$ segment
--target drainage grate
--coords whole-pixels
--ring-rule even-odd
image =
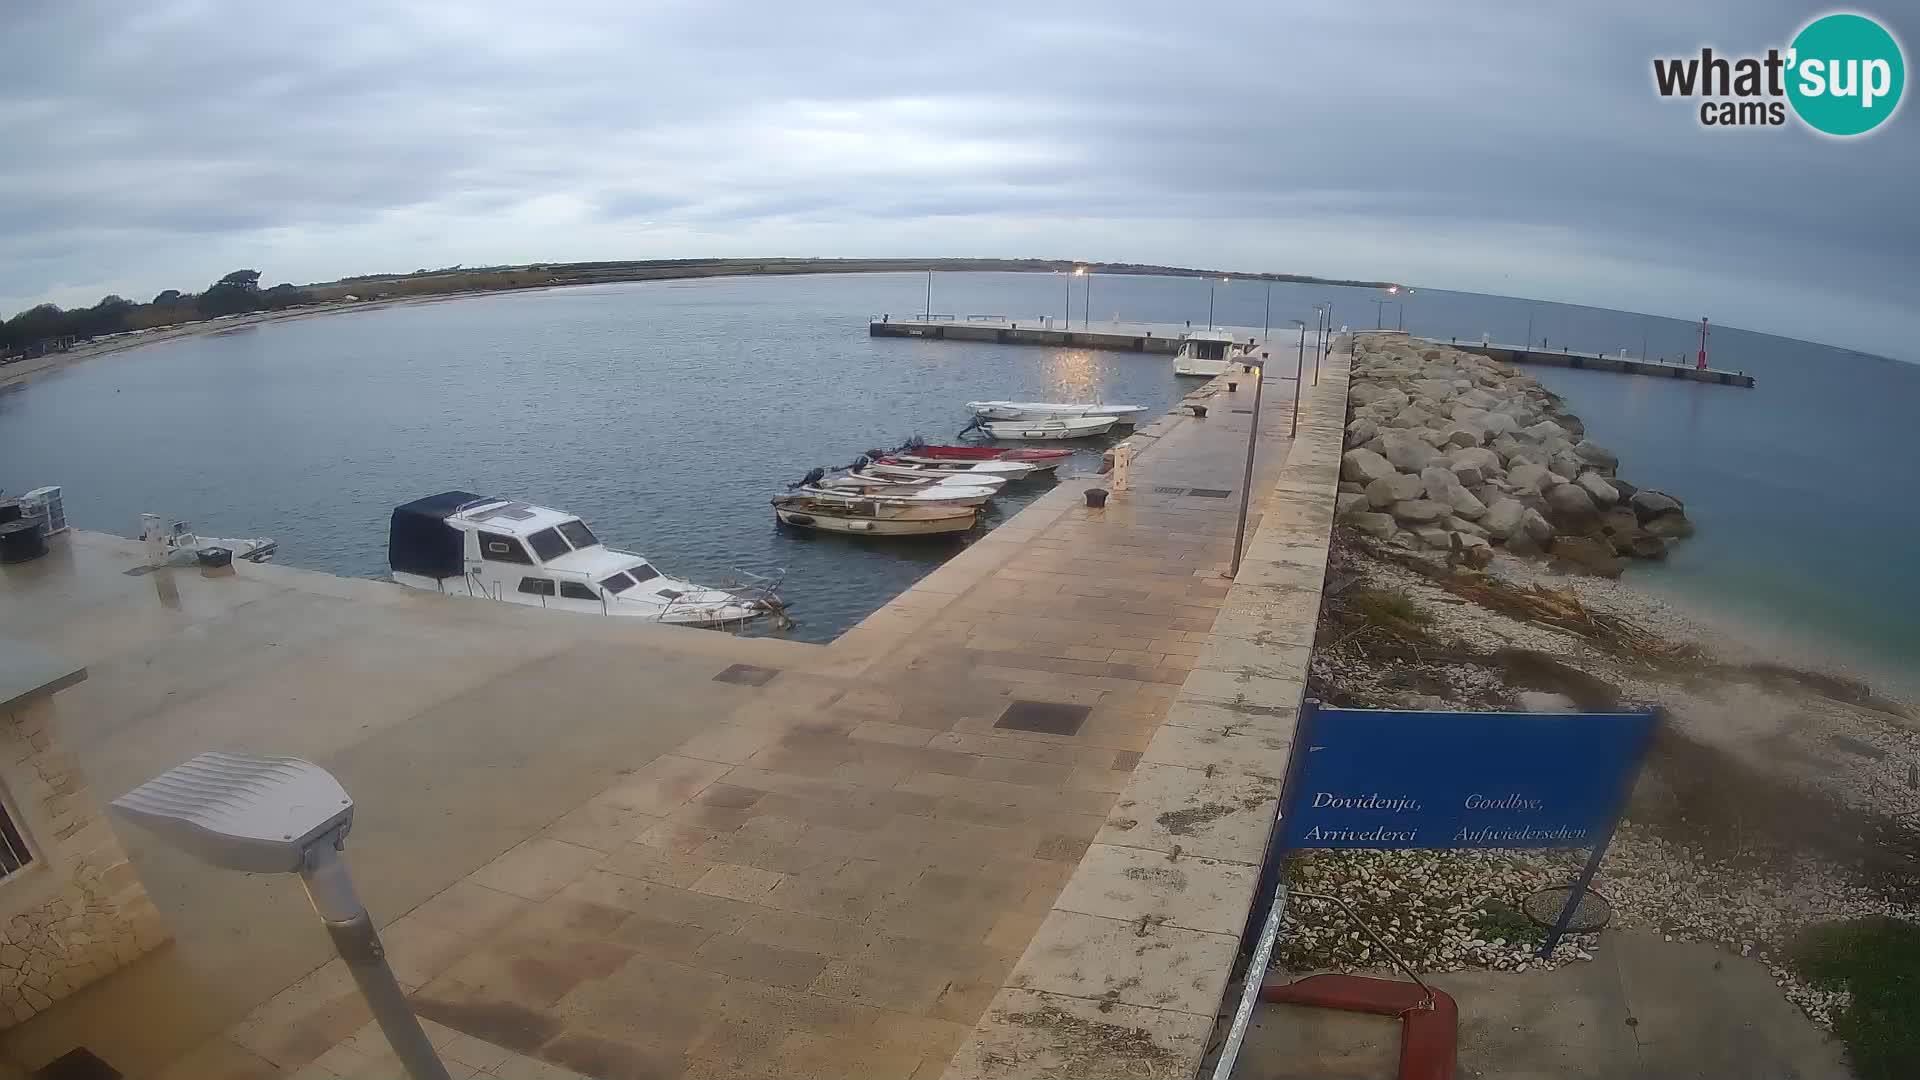
[[[1231,493],[1231,489],[1216,489],[1195,488],[1187,490],[1187,495],[1193,497],[1216,498],[1227,498]]]
[[[995,724],[996,728],[1069,736],[1076,734],[1091,711],[1091,706],[1024,700],[1016,700],[1009,705]]]
[[[734,664],[714,676],[712,681],[749,686],[763,686],[779,674],[779,670],[748,664]]]
[[[85,1048],[76,1048],[33,1073],[34,1080],[123,1080],[123,1074],[113,1068]]]
[[[1157,494],[1180,495],[1186,493],[1188,489],[1181,486],[1156,486],[1151,490]]]
[[[1230,411],[1236,414],[1252,414],[1252,408],[1235,408]]]

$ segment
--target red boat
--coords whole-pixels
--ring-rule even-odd
[[[994,460],[1033,463],[1051,462],[1056,463],[1074,454],[1073,450],[1054,448],[1000,448],[984,446],[944,445],[921,444],[904,447],[889,456],[911,461],[979,461]]]

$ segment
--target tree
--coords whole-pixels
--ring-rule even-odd
[[[258,270],[244,269],[233,271],[223,277],[198,297],[198,307],[203,316],[214,317],[257,310],[261,307]]]
[[[171,306],[180,303],[183,299],[182,291],[175,289],[167,289],[156,295],[151,302],[154,306]]]

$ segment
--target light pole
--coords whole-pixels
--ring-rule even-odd
[[[1083,293],[1083,328],[1090,328],[1090,301],[1091,275],[1085,266],[1077,266],[1074,273],[1086,278]]]
[[[931,288],[933,277],[933,270],[931,266],[927,272],[925,318],[931,322]]]
[[[1532,333],[1535,309],[1535,305],[1529,301],[1528,310],[1528,329],[1523,351],[1530,351],[1532,347]]]
[[[1258,364],[1258,372],[1252,408],[1233,558],[1228,577],[1235,578],[1240,566],[1253,477],[1257,441],[1260,430],[1260,414],[1265,375],[1265,364],[1268,353],[1263,347]]]
[[[1216,280],[1209,277],[1209,305],[1208,328],[1213,330],[1214,322],[1214,301]],[[1216,281],[1223,284],[1228,282],[1229,278],[1223,277]]]
[[[1071,275],[1063,275],[1063,285],[1065,289],[1066,312],[1065,319],[1065,327],[1070,330],[1071,318]]]
[[[1290,438],[1296,437],[1301,385],[1301,378],[1304,362],[1304,336],[1305,324],[1304,320],[1290,320],[1299,326],[1299,342],[1297,348],[1296,371],[1294,378],[1295,386],[1292,413],[1290,424]]]
[[[1319,371],[1322,357],[1326,350],[1330,304],[1315,304],[1316,318],[1316,357],[1313,384],[1317,386]]]
[[[1270,334],[1271,294],[1272,281],[1268,280],[1266,287],[1265,307],[1263,317],[1263,332],[1261,338],[1261,342],[1264,347]]]

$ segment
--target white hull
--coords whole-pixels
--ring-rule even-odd
[[[1107,416],[1004,421],[982,420],[977,426],[994,439],[1017,440],[1059,440],[1089,437],[1105,434],[1116,424],[1118,418]]]
[[[1224,360],[1202,360],[1183,356],[1176,359],[1173,366],[1174,374],[1183,376],[1212,377],[1224,374],[1239,366],[1236,362]]]
[[[973,528],[977,515],[970,510],[960,515],[926,518],[907,518],[899,519],[840,517],[776,507],[776,515],[781,522],[792,526],[853,535],[892,536],[919,536],[963,532]]]
[[[727,590],[709,589],[667,578],[669,584],[687,587],[679,599],[664,604],[645,599],[614,598],[603,602],[521,593],[505,582],[489,583],[480,575],[438,579],[395,571],[391,576],[397,584],[414,589],[556,611],[640,619],[668,624],[713,628],[735,627],[773,613],[766,603],[744,599]]]
[[[923,490],[931,488],[977,487],[986,489],[991,493],[997,493],[1009,479],[1005,476],[986,474],[959,474],[944,476],[929,476],[921,473],[911,477],[877,474],[862,470],[857,470],[844,476],[824,479],[819,486],[833,488],[874,484],[909,490]],[[913,458],[917,462],[930,460]]]
[[[907,478],[996,476],[1004,480],[1020,479],[1043,471],[1035,465],[1024,463],[1008,463],[989,461],[975,464],[942,462],[934,463],[873,463],[866,466],[861,472],[881,476]]]
[[[1139,414],[1144,413],[1148,407],[1141,405],[1081,404],[1048,402],[976,401],[967,403],[968,408],[977,416],[985,420],[1035,420],[1082,417],[1113,417],[1118,424],[1132,425]]]

